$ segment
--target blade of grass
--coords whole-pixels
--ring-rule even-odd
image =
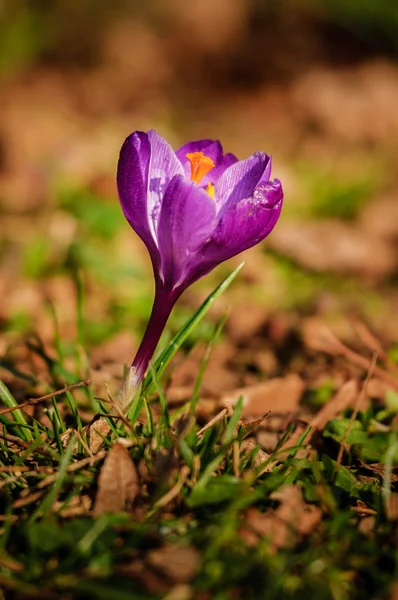
[[[195,486],[192,489],[191,496],[194,494],[198,494],[199,490],[205,488],[209,481],[224,459],[224,454],[220,452],[214,459],[209,462]],[[188,501],[189,504],[189,498]]]
[[[56,400],[54,399],[56,398],[52,398],[52,403],[54,412],[54,416],[55,416],[58,422],[58,425],[61,433],[65,432],[67,428],[65,424],[59,411],[58,405]]]
[[[223,445],[227,445],[231,443],[237,434],[237,425],[243,409],[243,396],[240,396],[236,404],[232,415],[229,420],[221,440]]]
[[[60,436],[60,432],[59,425],[56,413],[52,411],[52,413],[48,412],[48,415],[52,423],[54,435],[54,438],[57,445],[58,451],[62,454],[64,447],[63,449],[62,441]]]
[[[43,446],[43,439],[42,439],[39,434],[34,441],[28,446],[20,456],[21,462],[21,464],[24,464],[24,462],[27,458],[33,454],[35,450],[41,446]]]
[[[75,400],[73,396],[70,391],[67,391],[66,394],[67,399],[73,416],[75,420],[75,424],[78,431],[81,432],[83,428],[82,422],[79,413]]]
[[[398,436],[396,431],[391,436],[389,446],[386,453],[385,458],[385,472],[383,480],[382,495],[386,513],[389,517],[390,508],[391,488],[392,476],[392,472],[394,465],[394,458],[398,450]]]
[[[50,492],[41,503],[31,516],[30,523],[39,518],[42,512],[44,518],[49,516],[53,505],[61,489],[64,480],[67,473],[67,469],[71,460],[76,442],[77,442],[77,438],[74,434],[66,448],[59,465],[59,468],[55,482]]]
[[[153,436],[154,430],[154,423],[152,411],[149,402],[145,399],[144,398],[146,412],[147,416],[147,424],[148,434],[149,436]]]
[[[160,385],[155,371],[152,362],[150,364],[150,371],[152,375],[152,379],[155,388],[158,395],[162,413],[162,424],[165,428],[170,429],[170,424],[169,415],[166,398]]]
[[[190,414],[194,414],[196,410],[197,405],[199,398],[199,394],[204,374],[206,368],[212,351],[217,341],[225,323],[228,317],[228,313],[224,313],[214,329],[212,336],[208,345],[204,356],[202,360],[196,380],[194,388],[190,405]]]
[[[4,382],[0,380],[0,398],[7,408],[18,406],[18,404],[7,387]],[[27,426],[28,425],[24,415],[21,410],[16,410],[12,413],[16,423]],[[33,439],[32,433],[30,431],[27,427],[22,427],[17,429],[20,431],[20,437],[26,441],[32,441]]]

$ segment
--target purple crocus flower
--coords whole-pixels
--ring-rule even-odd
[[[283,191],[279,180],[270,180],[271,158],[260,150],[241,162],[232,154],[224,154],[220,142],[206,139],[187,143],[176,152],[159,134],[152,130],[147,133],[136,131],[127,138],[122,147],[118,166],[117,183],[121,205],[127,220],[146,245],[152,261],[156,287],[154,304],[146,332],[132,365],[136,384],[142,380],[170,313],[177,299],[186,288],[222,262],[260,242],[271,232],[279,217],[282,205]]]

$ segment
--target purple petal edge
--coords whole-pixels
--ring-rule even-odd
[[[131,226],[137,234],[147,246],[152,258],[158,264],[158,253],[155,240],[151,232],[148,216],[147,205],[147,199],[148,177],[151,152],[148,136],[145,132],[136,131],[127,137],[121,149],[118,163],[117,176],[117,185],[120,202],[124,215]]]

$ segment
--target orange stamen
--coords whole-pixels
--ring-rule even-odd
[[[213,200],[214,198],[214,186],[213,184],[209,182],[206,187],[205,190],[210,196]]]
[[[201,152],[187,153],[186,156],[191,164],[191,180],[198,184],[200,183],[203,178],[215,165],[212,159],[206,156]]]

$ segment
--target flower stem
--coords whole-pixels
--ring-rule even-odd
[[[155,351],[160,338],[174,305],[181,293],[175,290],[170,292],[163,287],[157,286],[154,302],[148,324],[141,343],[131,366],[135,369],[136,376],[138,385],[142,381],[151,359]]]

